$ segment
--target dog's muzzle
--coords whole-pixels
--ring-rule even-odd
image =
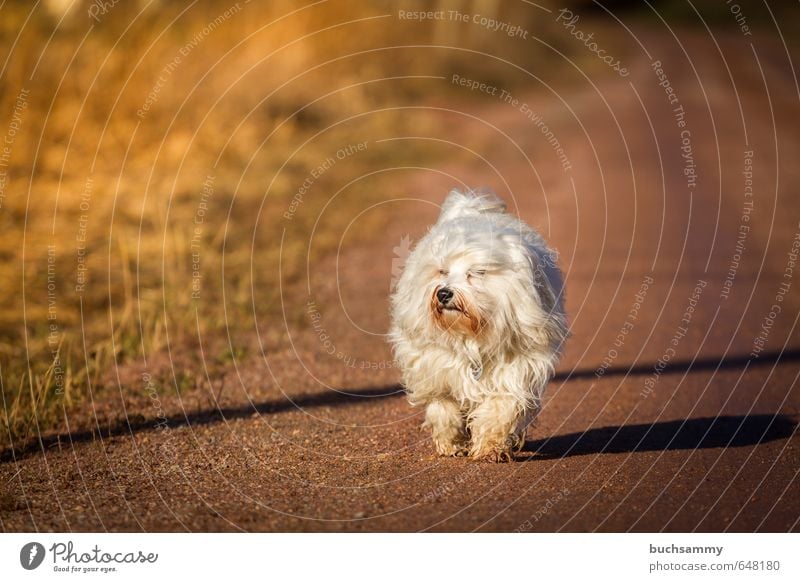
[[[453,300],[454,294],[452,290],[446,287],[443,287],[436,292],[436,297],[441,306],[446,306]]]

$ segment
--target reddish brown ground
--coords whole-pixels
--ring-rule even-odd
[[[758,63],[747,40],[735,35],[719,39],[726,63],[709,38],[681,37],[692,64],[670,38],[651,42],[645,34],[639,40],[664,66],[684,108],[700,178],[690,194],[682,170],[679,131],[646,56],[631,57],[631,76],[575,86],[556,94],[544,88],[518,96],[544,119],[566,150],[573,169],[563,171],[549,143],[520,112],[491,98],[464,107],[491,125],[442,112],[436,133],[483,154],[488,162],[455,160],[440,171],[398,172],[397,195],[419,200],[392,202],[393,220],[384,237],[367,246],[342,241],[342,255],[309,267],[311,293],[336,350],[353,359],[352,366],[324,353],[310,320],[260,322],[265,336],[284,335],[262,358],[252,356],[227,371],[218,413],[208,389],[164,401],[170,428],[160,431],[135,367],[120,371],[131,428],[100,426],[101,434],[76,431],[6,454],[0,467],[0,520],[3,530],[384,531],[428,530],[537,531],[783,531],[800,529],[800,440],[797,436],[800,359],[798,270],[769,335],[761,359],[746,361],[778,291],[800,218],[800,148],[798,90],[780,43],[758,43]],[[452,183],[492,184],[528,222],[540,229],[559,251],[566,276],[572,335],[540,420],[518,462],[497,465],[434,457],[418,411],[409,407],[401,392],[385,339],[393,249],[405,234],[417,240],[436,215],[436,206]],[[744,150],[754,150],[755,197],[746,249],[728,299],[719,297],[736,244],[744,198]],[[651,392],[644,393],[655,363],[669,348],[698,279],[706,281],[689,328]],[[654,279],[624,346],[613,345],[645,276]],[[601,379],[593,374],[612,348],[619,352]],[[99,410],[123,411],[120,399],[97,403]],[[283,301],[306,303],[306,295],[294,293]],[[220,389],[221,375],[211,379],[214,392]],[[531,163],[509,141],[514,138]]]

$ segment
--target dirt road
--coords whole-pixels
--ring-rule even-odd
[[[93,405],[123,415],[120,421],[53,436],[5,454],[0,465],[0,521],[3,530],[248,531],[783,531],[800,529],[800,440],[798,436],[800,353],[800,274],[792,256],[800,233],[798,87],[782,45],[731,35],[712,39],[697,32],[675,38],[640,35],[629,60],[630,77],[607,72],[579,79],[558,93],[535,83],[512,104],[492,96],[457,106],[432,101],[427,115],[452,162],[425,170],[397,169],[395,200],[366,212],[388,212],[393,217],[384,237],[368,245],[353,242],[359,217],[343,235],[340,255],[308,266],[308,294],[283,294],[285,304],[306,304],[304,318],[258,323],[265,347],[187,396],[148,399],[142,364],[121,368],[119,398]],[[391,279],[404,253],[404,236],[416,241],[436,215],[436,205],[453,184],[490,185],[558,249],[567,284],[572,336],[538,422],[517,462],[497,465],[434,457],[418,411],[406,404],[384,339]],[[403,141],[380,142],[385,147],[410,147],[425,136],[411,128]],[[162,355],[148,365],[169,365]]]

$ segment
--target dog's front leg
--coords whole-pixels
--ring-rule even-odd
[[[468,450],[464,429],[465,422],[461,410],[455,401],[445,398],[433,400],[427,404],[424,426],[430,427],[432,431],[432,438],[438,454],[444,456],[455,456],[466,455]]]
[[[496,395],[490,395],[472,411],[469,417],[469,430],[472,441],[470,456],[479,460],[489,460],[497,462],[503,462],[512,460],[512,451],[519,446],[521,437],[520,426],[525,419],[524,409],[519,400],[510,396]]]

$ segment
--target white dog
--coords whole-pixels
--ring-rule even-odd
[[[523,445],[526,428],[540,409],[544,389],[552,376],[562,343],[567,335],[561,275],[554,262],[554,255],[539,234],[505,210],[505,204],[493,194],[452,191],[444,202],[438,221],[417,245],[409,257],[391,300],[393,325],[390,335],[411,403],[426,406],[424,426],[430,427],[436,449],[441,456],[468,455],[478,459],[506,461]]]

